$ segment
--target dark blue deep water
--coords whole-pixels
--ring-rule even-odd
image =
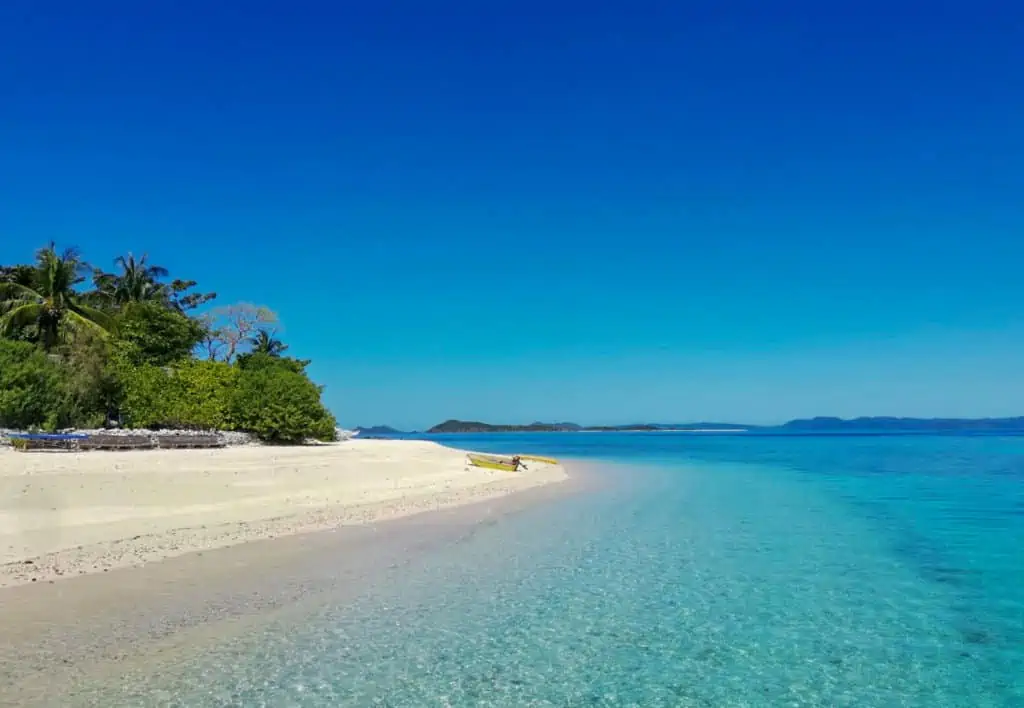
[[[1024,707],[1024,438],[935,436],[867,437],[759,437],[659,433],[454,436],[440,438],[445,444],[488,451],[541,453],[603,462],[594,489],[503,518],[396,571],[392,581],[343,604],[321,606],[298,622],[266,629],[236,645],[200,655],[177,669],[164,692],[139,698],[139,705],[354,706],[919,706]]]

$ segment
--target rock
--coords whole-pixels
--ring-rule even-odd
[[[82,434],[86,435],[99,434],[110,436],[130,436],[140,435],[154,437],[189,435],[194,435],[198,433],[214,433],[220,436],[228,446],[238,446],[256,444],[255,439],[250,434],[236,431],[202,431],[177,429],[169,430],[132,429],[124,428],[115,428],[113,429],[69,429],[58,431],[63,434]],[[10,435],[28,432],[9,429],[0,429],[0,446],[10,446]]]

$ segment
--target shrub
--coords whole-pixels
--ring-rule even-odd
[[[263,365],[250,367],[240,371],[233,391],[231,409],[232,418],[237,428],[253,434],[263,441],[279,444],[298,444],[309,438],[327,441],[334,440],[336,421],[320,400],[320,389],[303,374],[288,366]]]
[[[64,396],[64,383],[60,367],[38,348],[26,342],[0,340],[0,426],[16,428],[35,428],[54,429],[60,422],[60,411]]]
[[[238,374],[237,369],[224,362],[188,360],[173,368],[174,393],[164,426],[171,427],[213,429],[233,429],[230,413],[231,394]]]
[[[238,372],[225,362],[186,360],[173,367],[164,368],[151,365],[132,366],[123,363],[118,372],[123,391],[122,412],[128,425],[137,428],[178,428],[231,429],[230,409],[231,393]]]

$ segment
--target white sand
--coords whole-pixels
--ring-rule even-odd
[[[464,504],[566,479],[564,468],[530,461],[528,470],[512,473],[467,466],[465,452],[422,441],[355,440],[333,445],[288,448],[251,446],[211,450],[174,450],[72,453],[22,453],[7,449],[0,451],[0,587],[48,580],[146,563],[185,553],[226,546],[257,539],[380,520]]]

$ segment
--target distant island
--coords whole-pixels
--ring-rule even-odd
[[[793,420],[778,426],[709,422],[677,424],[647,423],[612,426],[585,426],[570,422],[554,423],[536,422],[524,425],[491,424],[477,421],[448,420],[427,430],[428,434],[535,432],[697,432],[767,434],[889,433],[997,432],[1024,432],[1024,417],[966,419],[962,418],[918,418],[878,416],[847,419],[835,417],[820,417]]]
[[[571,422],[553,423],[536,422],[524,425],[497,425],[474,421],[448,420],[427,430],[428,434],[474,433],[537,432],[643,432],[708,430],[737,432],[756,427],[722,423],[697,423],[673,425],[642,423],[611,426],[584,426]]]
[[[473,421],[462,421],[453,419],[434,426],[427,430],[428,434],[451,433],[487,433],[510,432],[575,432],[583,430],[581,426],[570,423],[555,423],[551,424],[538,422],[526,425],[497,425]]]

